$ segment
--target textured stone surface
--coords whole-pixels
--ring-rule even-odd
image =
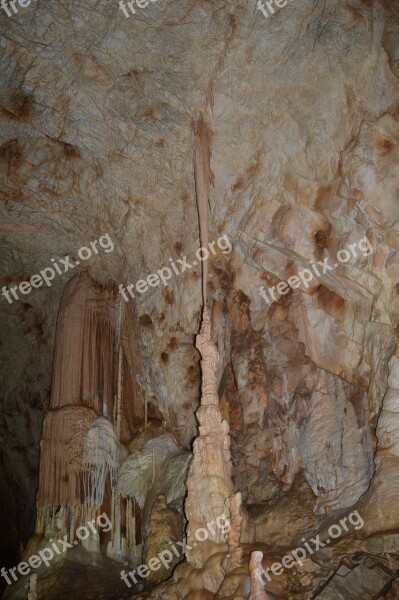
[[[160,549],[165,550],[170,550],[169,542],[175,543],[183,538],[183,517],[174,509],[169,508],[166,502],[165,496],[159,495],[152,508],[148,531],[143,550],[143,563],[148,564],[150,559],[156,559]],[[150,571],[147,581],[162,581],[170,578],[172,572],[175,566],[182,560],[181,556],[174,556],[167,569],[164,564],[160,563],[156,571]]]
[[[385,591],[389,583],[391,578],[389,574],[371,560],[369,559],[365,564],[361,564],[352,569],[350,569],[344,565],[339,568],[331,580],[321,593],[316,595],[317,600],[356,600],[360,597],[365,600],[373,600],[377,597],[381,597],[381,592]]]
[[[5,551],[11,566],[17,563],[20,542],[26,543],[34,524],[40,431],[48,404],[57,313],[65,284],[77,271],[86,269],[99,285],[131,284],[184,255],[192,265],[199,242],[193,170],[195,124],[202,114],[211,135],[209,240],[225,232],[235,247],[229,256],[220,252],[209,260],[209,293],[214,337],[220,357],[217,375],[222,414],[230,426],[233,482],[247,505],[257,506],[262,542],[277,544],[279,520],[289,514],[295,534],[314,525],[315,515],[344,509],[358,501],[365,511],[365,534],[383,538],[379,548],[389,548],[399,523],[396,512],[397,478],[396,366],[387,366],[395,350],[399,328],[399,169],[398,3],[351,0],[296,0],[265,20],[253,3],[197,0],[153,2],[137,16],[126,18],[115,3],[101,0],[97,3],[33,3],[11,19],[1,14],[0,170],[2,195],[0,237],[1,285],[16,285],[68,253],[76,261],[78,249],[108,232],[115,245],[113,253],[101,253],[9,306],[2,295],[0,305],[1,342],[0,347],[1,398],[0,445],[5,456],[0,465],[1,528],[8,542]],[[151,412],[187,451],[195,435],[200,381],[194,338],[198,331],[201,301],[199,264],[130,301],[126,311],[128,343],[134,350],[127,369],[135,386],[136,418],[143,421],[143,398],[147,396]],[[358,255],[268,305],[259,294],[259,286],[276,286],[315,261],[334,260],[337,252],[367,237],[374,253]],[[206,584],[202,575],[191,574],[192,590],[186,578],[164,598],[210,597],[214,582]],[[290,540],[287,520],[280,525],[286,541]]]
[[[188,539],[187,559],[189,563],[201,569],[204,565],[209,552],[203,544],[197,544],[195,535],[198,529],[205,529],[209,542],[224,546],[228,540],[219,526],[209,530],[208,524],[213,523],[220,517],[230,517],[227,500],[234,495],[234,490],[231,475],[232,466],[230,452],[230,440],[227,422],[221,419],[217,389],[216,371],[219,359],[216,347],[211,338],[211,324],[209,312],[205,309],[200,332],[196,340],[196,345],[201,355],[202,386],[200,406],[197,413],[199,424],[199,434],[193,445],[193,458],[187,476],[187,497],[185,501],[185,511],[188,523],[187,535]],[[240,506],[235,512],[236,522],[240,515]],[[240,534],[235,544],[238,550]]]

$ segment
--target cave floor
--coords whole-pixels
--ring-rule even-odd
[[[46,568],[38,570],[37,588],[38,598],[46,598],[46,600],[90,600],[125,600],[140,592],[144,588],[138,585],[128,588],[120,577],[121,566],[105,558],[101,563],[89,565],[80,563],[76,561],[66,560],[61,564],[55,565],[55,568]],[[7,589],[3,600],[25,600],[28,596],[29,576],[25,576]]]

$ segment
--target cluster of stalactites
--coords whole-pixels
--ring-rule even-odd
[[[115,487],[120,460],[120,444],[113,426],[109,420],[104,417],[96,417],[94,409],[82,406],[67,406],[56,411],[50,411],[45,418],[41,448],[41,462],[38,507],[44,507],[61,505],[70,506],[82,506],[99,508],[103,501],[106,482],[108,477],[112,488]]]
[[[84,503],[88,506],[100,507],[103,501],[106,482],[108,476],[113,490],[116,484],[120,460],[120,445],[115,431],[109,420],[104,417],[97,417],[92,424],[87,433],[85,443],[81,470],[76,474],[82,478],[83,484],[83,489]]]

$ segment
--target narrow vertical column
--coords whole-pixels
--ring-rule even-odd
[[[202,264],[202,279],[203,311],[200,332],[196,338],[196,346],[201,356],[201,393],[200,406],[197,412],[199,424],[199,435],[193,445],[193,459],[191,463],[187,480],[187,494],[185,509],[188,522],[187,539],[187,561],[196,567],[203,567],[209,555],[209,543],[226,544],[225,534],[220,528],[209,530],[208,524],[217,523],[220,517],[229,518],[227,499],[235,493],[231,477],[232,466],[230,452],[230,440],[227,421],[222,420],[219,403],[216,372],[219,359],[219,354],[211,336],[211,318],[207,306],[207,266],[205,260]],[[196,132],[195,163],[195,179],[200,227],[201,245],[206,248],[208,238],[208,213],[210,166],[210,145],[211,133],[202,118],[198,124]],[[208,531],[207,543],[197,543],[195,535],[199,529]],[[238,560],[239,549],[235,547],[235,559]]]
[[[251,590],[250,595],[250,600],[271,600],[264,587],[261,576],[263,571],[262,563],[263,555],[262,551],[255,551],[251,553],[249,565],[250,575],[250,586]]]

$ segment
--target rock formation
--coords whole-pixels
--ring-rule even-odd
[[[228,518],[227,500],[234,492],[231,477],[231,460],[229,448],[230,443],[227,422],[222,420],[218,405],[219,401],[217,393],[216,378],[216,369],[218,361],[218,353],[216,347],[211,339],[211,326],[209,314],[205,309],[200,333],[197,337],[196,345],[201,355],[202,386],[201,405],[197,412],[199,424],[199,435],[196,439],[193,446],[193,459],[190,466],[187,481],[187,497],[185,505],[185,510],[188,522],[188,530],[187,541],[188,545],[197,547],[187,551],[187,558],[189,562],[197,567],[202,567],[208,555],[206,546],[196,542],[195,534],[197,530],[208,530],[207,525],[224,514]],[[225,543],[225,537],[218,528],[214,527],[214,533],[210,532],[208,539],[219,544]]]
[[[243,529],[247,529],[248,523],[244,521],[242,506],[242,500],[241,493],[237,492],[227,499],[227,504],[229,511],[231,528],[226,536],[228,543],[230,564],[229,569],[234,569],[240,566],[242,561],[243,550],[240,544],[240,540]]]
[[[112,307],[112,292],[95,286],[88,276],[83,275],[72,280],[65,290],[58,319],[53,372],[52,392],[49,411],[44,422],[41,449],[37,531],[45,531],[62,506],[63,510],[61,533],[66,533],[73,539],[74,530],[102,510],[110,511],[112,490],[114,489],[121,456],[120,440],[117,434],[114,416],[115,389],[116,309]]]
[[[263,569],[262,565],[263,553],[259,551],[255,551],[251,553],[250,563],[249,561],[250,581],[251,591],[250,596],[250,600],[269,600],[269,597],[265,590],[264,585],[261,577]]]
[[[108,598],[167,600],[246,600],[260,591],[251,586],[251,572],[260,566],[259,551],[265,570],[312,538],[326,545],[272,578],[264,590],[274,600],[318,600],[343,596],[347,600],[396,600],[399,596],[399,425],[398,421],[399,251],[399,10],[397,0],[268,0],[172,0],[152,2],[127,0],[64,3],[5,0],[0,6],[1,51],[0,148],[1,211],[0,238],[0,585],[6,600],[26,600],[30,592],[41,600]],[[188,533],[188,553],[182,562],[125,584],[120,570],[133,571],[160,552],[172,513]],[[37,568],[25,564],[55,540],[66,538],[74,547]],[[111,518],[111,530],[96,532],[75,546],[76,529],[104,512]],[[327,531],[357,509],[365,524],[331,539]],[[224,512],[231,529],[208,526]],[[169,516],[158,540],[157,529],[162,514]],[[28,586],[32,575],[37,575],[36,592]]]
[[[178,551],[182,549],[175,543],[183,540],[183,519],[177,510],[168,507],[165,496],[159,495],[153,505],[148,528],[148,534],[146,538],[143,550],[143,563],[147,564],[151,559],[156,558],[159,552],[172,551],[172,561],[167,553],[166,556],[169,560],[165,561],[167,566],[163,563],[160,563],[156,571],[151,571],[148,577],[148,581],[160,581],[169,579],[175,566],[185,558],[181,553],[173,552],[173,546]]]
[[[226,542],[225,534],[215,527],[209,532],[209,526],[220,517],[230,517],[228,502],[234,491],[232,480],[232,466],[230,452],[230,441],[227,422],[223,420],[220,413],[216,374],[220,355],[211,337],[211,317],[207,307],[208,266],[205,260],[203,264],[202,279],[202,292],[204,304],[200,332],[196,338],[196,345],[201,357],[201,393],[200,406],[196,414],[199,422],[199,435],[193,443],[193,457],[187,479],[187,498],[185,504],[185,511],[188,522],[187,539],[188,543],[187,556],[188,562],[197,567],[203,567],[209,555],[208,547],[197,543],[197,534],[199,530],[207,532],[207,540],[221,544]],[[210,132],[202,119],[197,127],[195,149],[195,178],[202,248],[206,248],[208,243],[208,212],[210,169]],[[240,563],[239,539],[241,530],[240,515],[241,504],[239,495],[231,501],[234,514],[235,525],[229,546],[233,566]]]

